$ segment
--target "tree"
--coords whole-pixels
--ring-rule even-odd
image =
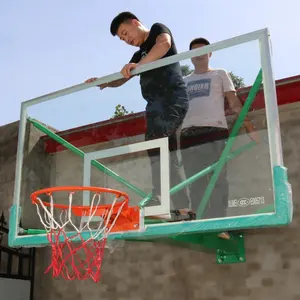
[[[238,76],[231,72],[229,72],[229,76],[230,75],[234,85],[236,89],[242,88],[245,87],[244,79],[243,78]]]
[[[116,118],[130,114],[134,113],[132,112],[134,111],[128,112],[125,107],[120,104],[119,104],[115,107],[115,111],[113,116],[112,117],[112,118]]]
[[[245,87],[244,79],[241,77],[236,75],[232,72],[229,72],[229,74],[231,78],[236,89],[238,89],[244,87]],[[190,75],[194,70],[190,67],[192,66],[186,65],[182,65],[181,68],[182,74],[184,77]]]
[[[193,71],[189,65],[182,65],[181,68],[182,74],[184,77],[190,75]]]

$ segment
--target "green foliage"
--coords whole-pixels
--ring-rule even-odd
[[[229,72],[229,76],[230,75],[234,85],[236,89],[242,88],[245,87],[244,79],[242,77],[238,76],[231,72]]]
[[[193,71],[191,68],[191,66],[187,65],[182,65],[181,68],[182,73],[183,77],[190,75]]]
[[[115,107],[115,111],[113,116],[112,117],[112,118],[116,118],[130,114],[134,113],[132,112],[134,111],[128,112],[125,107],[120,104],[119,104]]]

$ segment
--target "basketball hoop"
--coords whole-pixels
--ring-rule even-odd
[[[83,280],[90,278],[95,282],[100,281],[101,274],[100,271],[102,263],[108,235],[112,232],[120,232],[132,230],[139,230],[140,226],[140,211],[139,207],[128,207],[129,198],[126,193],[116,190],[99,187],[67,186],[63,186],[44,189],[34,192],[31,196],[32,203],[36,205],[38,215],[42,224],[44,227],[52,250],[51,263],[44,273],[48,273],[52,268],[52,276],[57,278],[60,274],[65,280],[72,280],[76,279]],[[73,195],[79,191],[88,191],[94,193],[91,202],[89,206],[81,206],[73,205]],[[58,204],[54,203],[53,194],[57,192],[68,192],[69,196],[68,205]],[[112,194],[115,196],[112,204],[101,205],[101,197],[104,193]],[[45,195],[49,197],[49,202],[40,200],[40,195]],[[73,218],[80,217],[80,225],[76,226]],[[97,217],[97,221],[91,220]],[[93,229],[91,225],[95,225]]]

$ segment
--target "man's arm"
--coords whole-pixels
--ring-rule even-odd
[[[121,86],[131,79],[133,76],[129,77],[131,78],[123,78],[107,83],[106,83],[99,85],[100,89],[107,88],[105,87],[110,87],[114,88],[115,87],[119,87]]]
[[[122,78],[118,80],[113,81],[108,83],[104,83],[97,86],[100,87],[101,90],[107,87],[118,87],[124,84],[133,77],[133,76],[129,78]],[[96,77],[92,77],[94,78],[91,78],[85,81],[85,83],[91,83],[97,80],[98,78]]]
[[[149,52],[148,55],[141,59],[141,61],[137,64],[139,65],[143,65],[157,60],[165,56],[171,47],[171,36],[167,33],[163,33],[159,35],[158,35],[156,39],[156,43]]]
[[[220,70],[220,74],[222,79],[223,85],[224,95],[227,100],[230,107],[233,112],[237,115],[239,114],[242,108],[242,104],[236,93],[236,90],[229,74],[224,70]],[[248,117],[245,117],[244,121],[244,125],[246,129],[247,132],[251,138],[252,139],[258,143],[259,139],[255,131],[255,129]]]
[[[122,86],[124,84],[136,75],[130,75],[129,77],[123,78],[107,83],[105,83],[97,86],[101,88],[101,90],[108,87],[113,87],[113,88]],[[135,63],[139,61],[140,59],[140,55],[138,50],[133,56],[130,61],[130,63]],[[91,78],[85,81],[85,83],[89,83],[93,82],[99,78],[93,77],[95,78]]]
[[[122,70],[121,71],[122,75],[127,79],[131,77],[131,71],[137,67],[157,60],[163,57],[169,50],[171,46],[171,37],[170,35],[166,33],[161,33],[156,39],[156,43],[145,57],[141,59],[138,63],[132,62],[124,66]]]
[[[241,102],[236,94],[236,92],[234,91],[228,91],[230,92],[225,92],[225,96],[227,99],[230,107],[234,113],[239,114],[242,108],[242,106]],[[254,127],[248,117],[246,117],[244,121],[244,125],[248,133],[252,132],[254,131]]]
[[[137,61],[132,61],[128,64],[124,66],[121,72],[125,78],[127,78],[131,75],[131,71],[137,67],[157,60],[165,56],[168,52],[172,45],[171,33],[169,29],[164,25],[159,23],[155,23],[152,27],[150,34],[156,36],[155,41],[155,43],[151,49],[146,56]]]

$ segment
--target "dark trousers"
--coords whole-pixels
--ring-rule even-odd
[[[180,139],[182,159],[186,177],[188,178],[217,162],[219,159],[225,147],[229,134],[227,129],[212,127],[193,127],[182,131]],[[229,192],[227,178],[227,169],[225,164],[220,174],[212,192],[201,219],[225,217],[228,204],[228,196]],[[213,173],[210,173],[202,177],[189,186],[192,206],[192,210],[196,212]]]
[[[152,140],[165,137],[168,137],[170,156],[170,186],[171,188],[183,181],[180,175],[181,167],[181,161],[179,161],[177,153],[179,142],[179,136],[178,136],[180,128],[186,114],[188,107],[187,101],[181,101],[183,102],[177,105],[172,105],[158,109],[162,102],[158,103],[154,110],[152,105],[151,107],[146,109],[146,117],[147,127],[145,139],[148,140]],[[161,192],[160,160],[160,153],[159,149],[147,150],[151,162],[152,182],[153,187],[152,192],[153,198],[160,196]],[[177,202],[187,198],[185,191],[183,190],[171,197],[173,202]],[[185,92],[183,90],[183,99],[187,99]],[[149,205],[151,205],[150,201]]]

